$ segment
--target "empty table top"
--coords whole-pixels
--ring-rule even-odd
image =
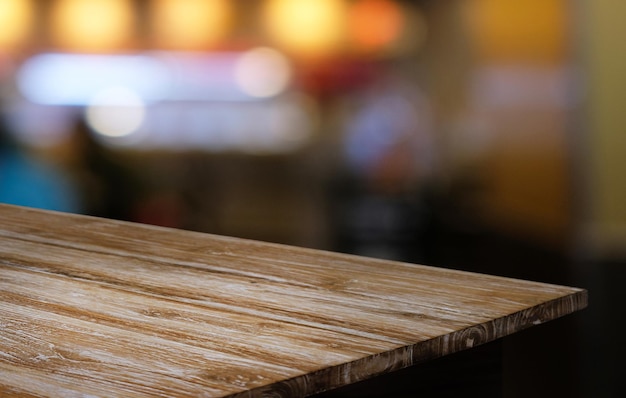
[[[303,396],[321,392],[476,346],[581,309],[587,305],[587,292],[581,289],[246,240],[75,215],[0,205],[0,395],[139,397],[160,396],[193,397],[258,396]]]

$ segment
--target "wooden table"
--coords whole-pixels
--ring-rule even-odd
[[[94,218],[0,205],[0,396],[145,397],[303,396],[317,393],[471,348],[586,307],[586,290],[422,266]]]

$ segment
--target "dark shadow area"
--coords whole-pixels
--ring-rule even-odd
[[[337,398],[341,397],[350,398],[376,398],[391,397],[400,398],[419,397],[450,398],[463,396],[493,398],[502,397],[502,341],[498,340],[487,344],[414,366],[320,394],[313,396],[319,398]]]

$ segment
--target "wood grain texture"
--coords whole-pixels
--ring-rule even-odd
[[[87,217],[0,205],[0,396],[46,397],[50,396],[81,397],[262,397],[296,397],[317,393],[467,349],[579,310],[587,305],[586,290],[415,265]]]

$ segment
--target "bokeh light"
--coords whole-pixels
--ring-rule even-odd
[[[86,110],[86,116],[89,126],[98,133],[106,137],[115,138],[125,137],[135,132],[143,123],[146,111],[144,103],[137,93],[125,87],[120,86],[106,89],[96,94],[91,103]]]
[[[34,56],[25,61],[19,69],[16,78],[20,93],[28,100],[38,104],[57,105],[84,106],[93,98],[94,94],[108,87],[119,86],[127,87],[138,93],[143,98],[148,101],[155,101],[160,100],[167,96],[170,88],[169,70],[157,59],[146,55],[124,55],[49,53],[42,53]]]
[[[151,20],[155,44],[162,48],[185,49],[185,50],[206,48],[217,43],[224,38],[232,22],[232,15],[231,2],[227,0],[156,0],[151,3],[152,9]]]
[[[319,56],[334,52],[341,47],[345,31],[346,3],[341,0],[268,0],[264,12],[264,20],[267,31],[273,40],[290,51],[303,55]]]
[[[404,20],[400,6],[396,2],[389,0],[363,0],[354,3],[350,8],[349,19],[350,36],[357,51],[370,52],[382,49],[397,40],[400,36],[404,27]]]
[[[32,0],[0,0],[0,48],[11,48],[23,43],[29,35],[31,26],[33,21],[33,5]]]
[[[57,0],[54,4],[51,17],[52,35],[55,44],[70,50],[83,51],[108,51],[117,50],[128,45],[135,24],[133,7],[129,0]]]
[[[282,54],[274,49],[262,47],[253,49],[245,53],[240,57],[235,66],[235,79],[242,90],[248,95],[261,98],[274,96],[284,91],[288,85],[292,74],[291,67],[287,58]]]

